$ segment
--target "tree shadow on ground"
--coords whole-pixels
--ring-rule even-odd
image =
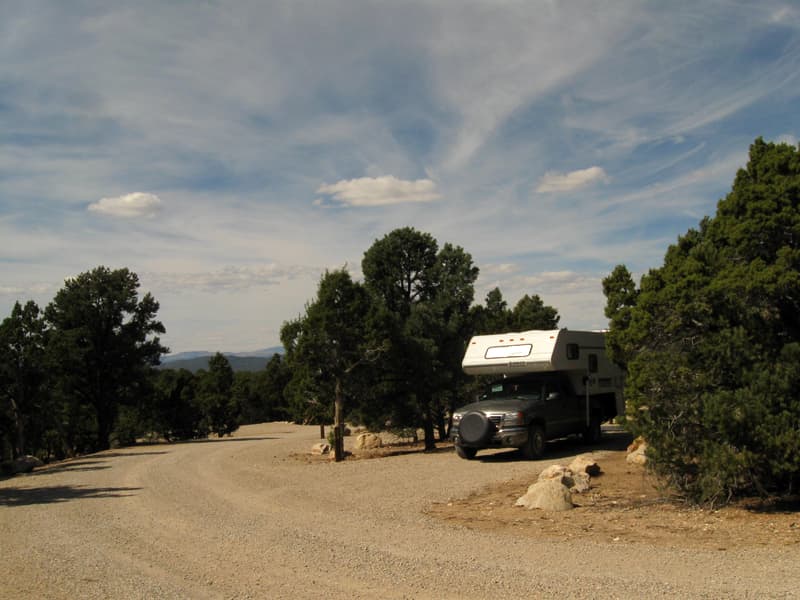
[[[22,473],[2,478],[0,480],[19,476],[28,477],[34,477],[56,473],[73,472],[85,472],[103,470],[111,468],[111,466],[106,464],[108,459],[132,456],[155,455],[166,454],[168,451],[150,452],[138,452],[122,453],[115,451],[105,451],[101,453],[92,455],[85,455],[79,458],[53,462],[37,468],[28,473]]]
[[[257,441],[278,439],[278,438],[267,436],[252,436],[248,437],[234,437],[212,438],[204,438],[189,440],[184,440],[172,442],[172,444],[184,444],[207,443],[221,443],[236,442]]]
[[[98,458],[103,458],[110,457],[108,458],[127,457],[141,456],[154,455],[161,455],[169,453],[166,449],[162,451],[139,451],[129,452],[107,451],[103,452]]]
[[[10,507],[57,503],[87,498],[110,498],[131,496],[142,488],[122,487],[95,487],[73,486],[50,486],[48,487],[27,488],[13,487],[0,489],[0,506],[6,506]]]
[[[774,498],[767,498],[749,499],[743,500],[741,504],[742,508],[754,513],[775,514],[795,514],[800,513],[800,496],[796,495]],[[796,527],[800,527],[799,523]]]

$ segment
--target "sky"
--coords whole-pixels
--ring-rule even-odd
[[[621,263],[636,277],[662,264],[666,247],[716,209],[716,202],[727,194],[754,138],[797,144],[800,126],[800,5],[796,1],[596,1],[496,0],[376,1],[160,0],[120,1],[0,0],[0,319],[9,315],[15,301],[47,305],[68,279],[99,266],[131,269],[157,301],[169,350],[243,352],[278,345],[281,325],[303,313],[326,269],[348,268],[357,280],[364,251],[392,230],[408,226],[465,249],[479,268],[476,303],[498,286],[510,307],[527,293],[558,309],[561,326],[577,329],[606,328],[601,280]]]

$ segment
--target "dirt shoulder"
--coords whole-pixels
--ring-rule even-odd
[[[587,493],[573,494],[574,510],[562,512],[547,512],[514,506],[516,501],[534,481],[530,478],[519,478],[490,486],[474,492],[467,497],[433,505],[426,512],[439,519],[471,529],[488,532],[501,532],[531,538],[564,540],[577,538],[599,542],[640,542],[662,547],[725,550],[755,547],[800,545],[800,502],[767,504],[755,498],[716,510],[693,507],[669,496],[643,467],[626,463],[626,451],[618,448],[598,451],[595,456],[604,473],[591,480],[591,488]]]

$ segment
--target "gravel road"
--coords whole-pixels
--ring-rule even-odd
[[[718,551],[679,550],[634,544],[538,541],[508,534],[488,535],[435,520],[422,512],[433,503],[464,496],[480,487],[530,473],[531,479],[551,461],[463,461],[446,451],[338,463],[307,462],[296,456],[307,452],[318,437],[318,428],[275,423],[242,427],[233,438],[171,445],[140,446],[92,455],[0,482],[0,544],[4,574],[0,579],[0,598],[14,598],[529,598],[800,598],[800,550],[791,547]],[[520,520],[542,518],[541,512],[520,510]]]

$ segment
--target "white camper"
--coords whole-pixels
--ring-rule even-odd
[[[529,373],[560,372],[567,376],[576,395],[593,397],[602,396],[607,403],[613,394],[614,407],[608,406],[605,413],[624,414],[623,379],[621,370],[608,359],[605,348],[605,333],[600,331],[582,331],[563,329],[546,331],[535,330],[475,336],[471,338],[462,361],[463,372],[472,375],[502,375],[508,377]]]

